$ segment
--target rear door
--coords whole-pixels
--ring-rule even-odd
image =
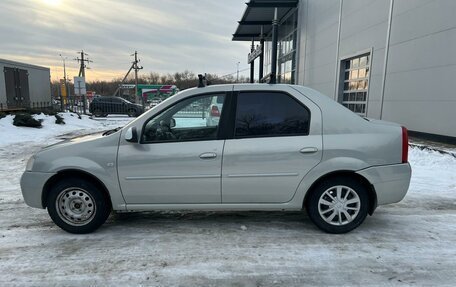
[[[299,184],[306,174],[321,161],[322,152],[321,113],[318,107],[305,97],[291,89],[284,92],[277,88],[266,91],[255,91],[253,86],[252,90],[237,91],[235,99],[236,105],[234,133],[231,139],[226,140],[224,150],[222,172],[222,203],[281,203],[290,201],[293,197]]]
[[[19,82],[18,89],[18,93],[22,108],[23,107],[29,107],[30,105],[29,83],[28,79],[28,75],[29,75],[27,70],[19,69],[17,70],[18,74]]]

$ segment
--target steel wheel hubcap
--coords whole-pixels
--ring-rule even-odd
[[[318,210],[321,217],[324,221],[330,224],[339,226],[348,224],[354,220],[357,216],[360,210],[361,204],[360,198],[356,192],[352,188],[345,186],[340,185],[329,188],[320,196],[318,203]]]
[[[86,191],[82,189],[78,188],[69,188],[61,192],[57,198],[56,203],[56,209],[61,219],[68,224],[75,226],[85,225],[91,221],[96,213],[96,209],[95,202],[92,196]]]

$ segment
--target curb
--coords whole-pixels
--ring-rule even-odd
[[[418,144],[413,144],[409,143],[409,146],[417,148],[423,150],[439,152],[441,154],[449,155],[455,158],[456,158],[456,153],[448,151],[443,150],[436,148],[424,145]]]

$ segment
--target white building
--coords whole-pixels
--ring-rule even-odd
[[[259,46],[255,56],[261,53],[261,38],[265,41],[260,64],[263,60],[263,81],[267,81],[273,68],[272,61],[273,19],[276,10],[278,23],[277,60],[276,74],[278,82],[295,83],[316,89],[363,116],[397,122],[420,135],[456,142],[456,1],[452,0],[260,0],[250,0],[232,39],[239,41],[252,41]],[[254,74],[255,79],[262,78]]]

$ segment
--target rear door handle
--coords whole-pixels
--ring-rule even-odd
[[[310,154],[315,153],[319,150],[315,147],[304,147],[306,148],[302,148],[299,152],[303,154]]]
[[[201,160],[202,159],[212,159],[217,157],[217,154],[212,152],[206,152],[208,153],[203,153],[199,156]]]

